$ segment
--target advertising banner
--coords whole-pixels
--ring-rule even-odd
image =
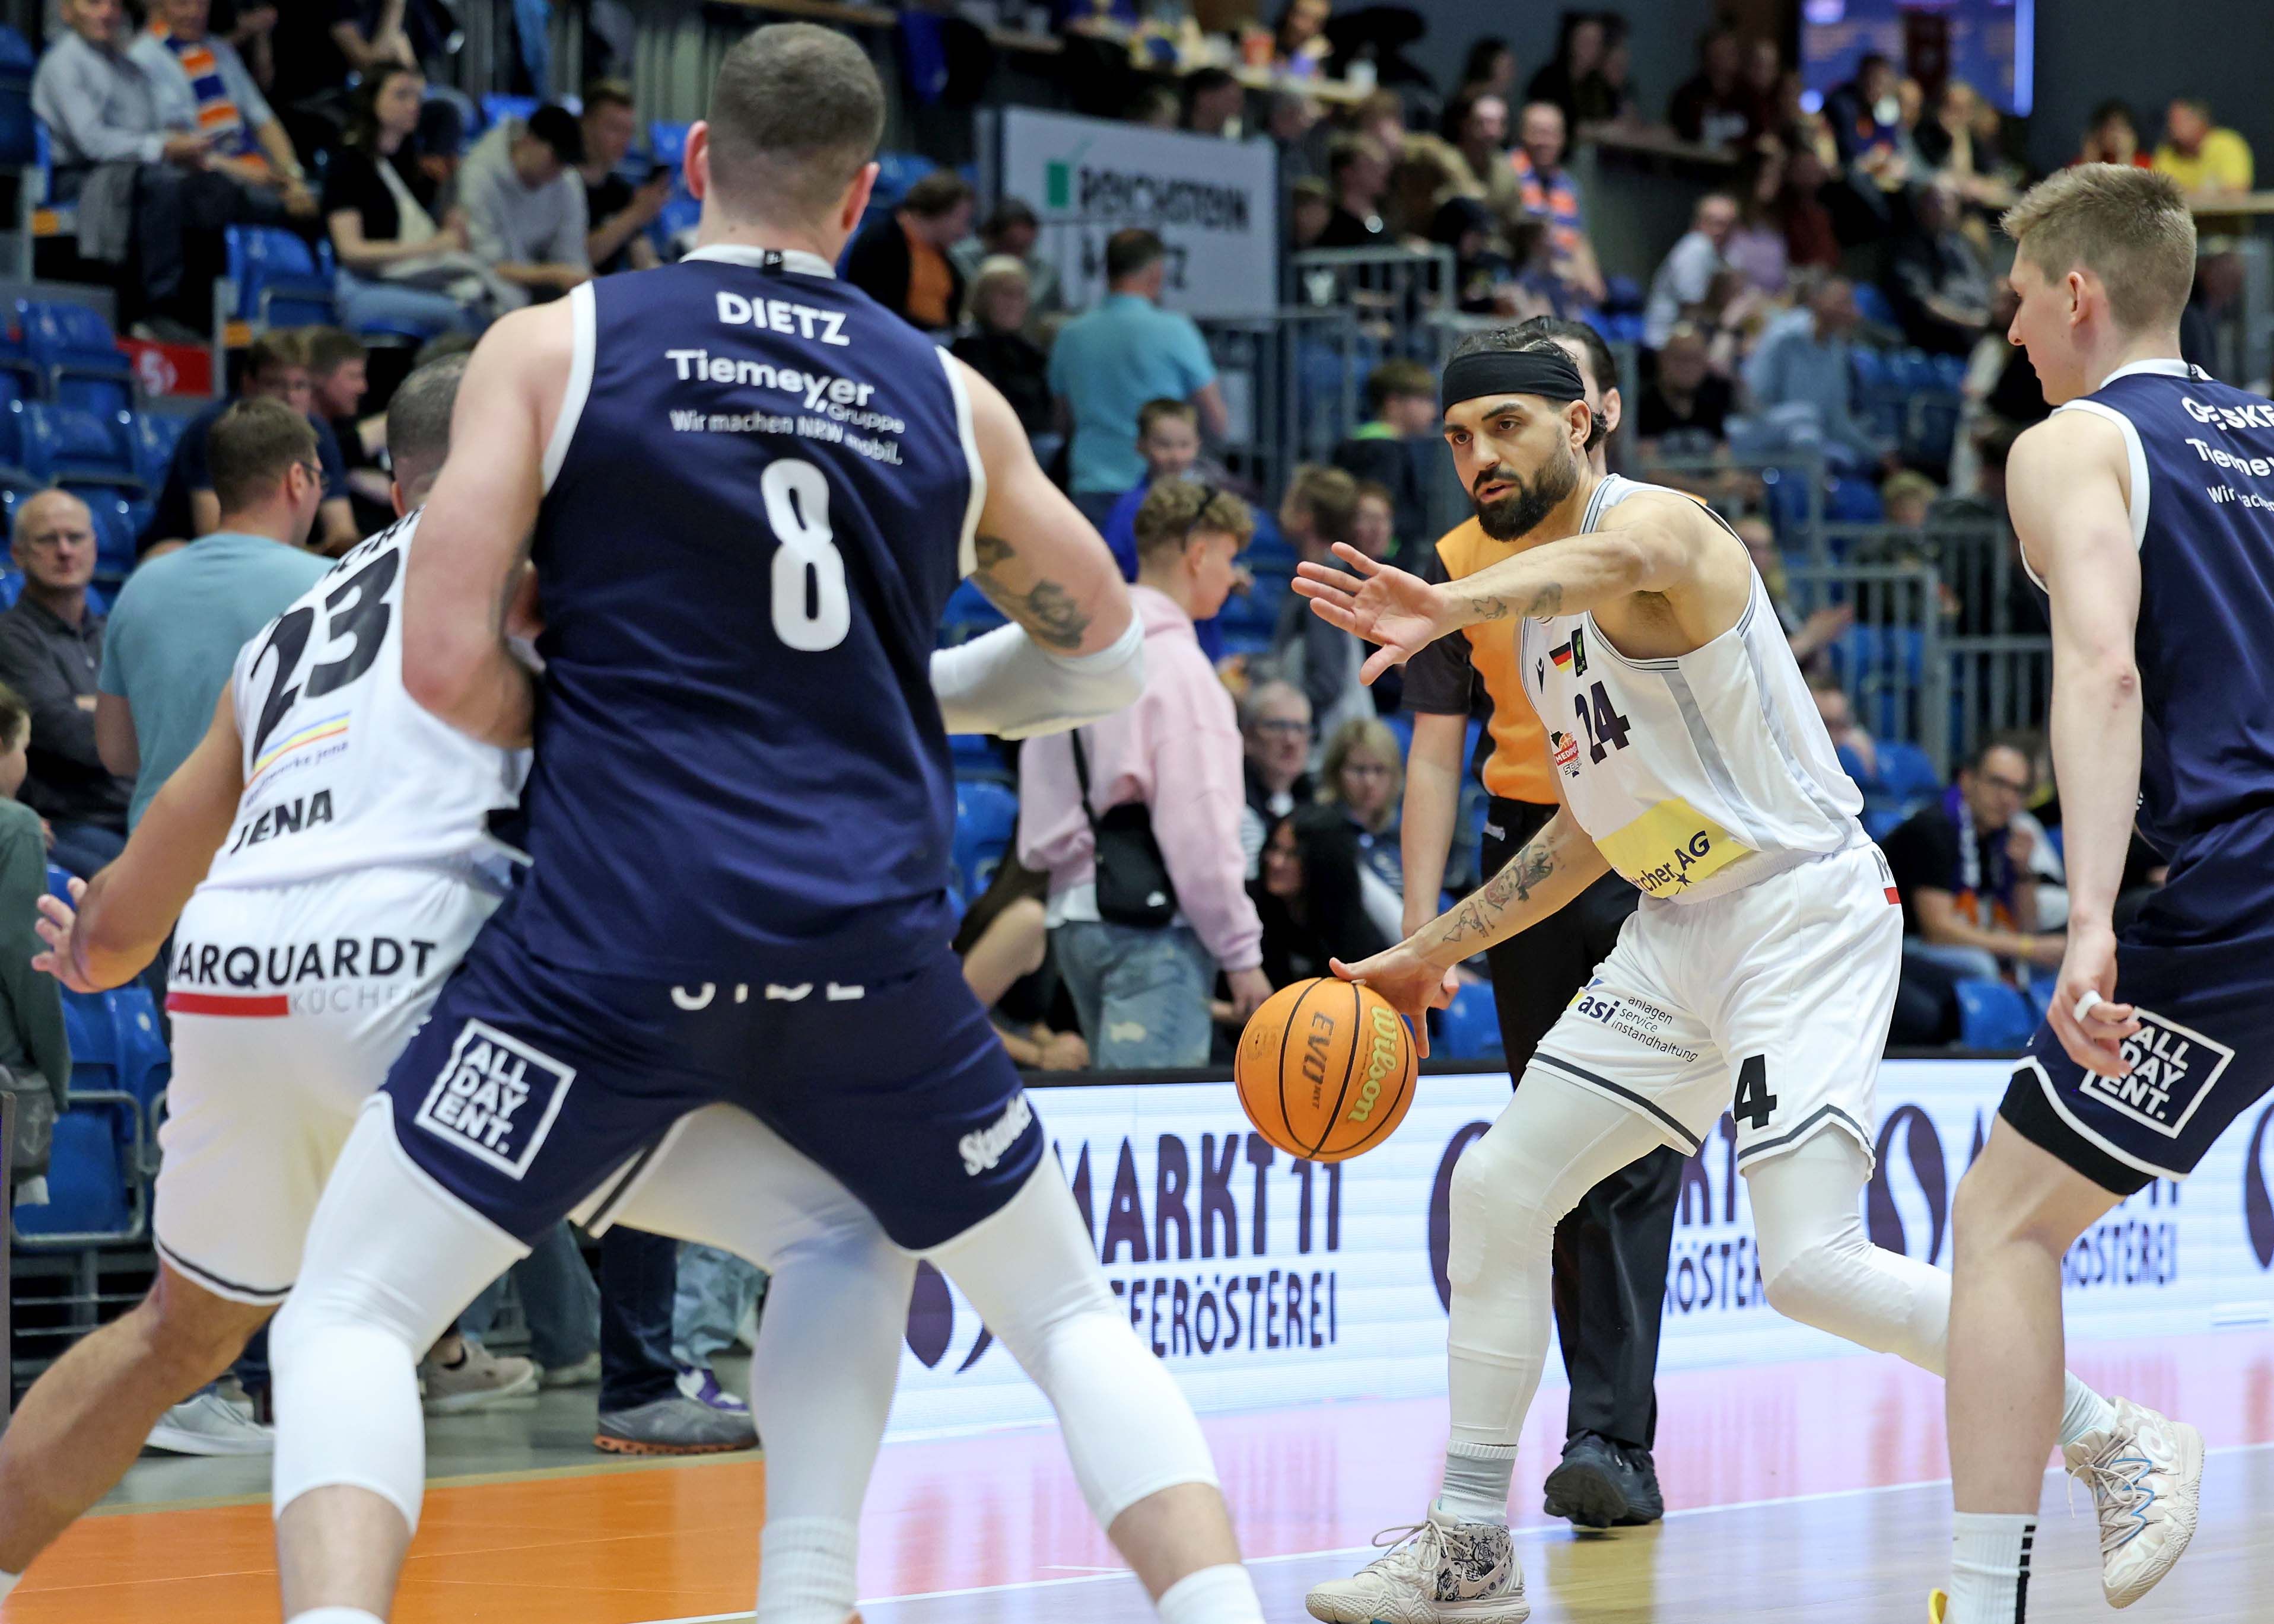
[[[1070,309],[1086,309],[1103,295],[1105,242],[1118,229],[1141,226],[1158,234],[1169,249],[1163,304],[1198,318],[1268,314],[1276,308],[1278,243],[1277,159],[1268,139],[1241,142],[1021,108],[1002,112],[998,143],[1002,196],[1023,199],[1034,208],[1042,227],[1038,252],[1056,263]]]
[[[1250,1132],[1230,1082],[1036,1089],[1032,1095],[1114,1291],[1138,1336],[1163,1359],[1199,1410],[1237,1410],[1333,1398],[1427,1396],[1443,1392],[1449,1189],[1454,1163],[1508,1102],[1505,1074],[1424,1077],[1409,1116],[1382,1147],[1332,1167],[1291,1159]],[[2274,1320],[2274,1106],[2243,1118],[2185,1186],[2160,1182],[2122,1204],[2070,1252],[2064,1274],[2071,1339],[2187,1334]],[[1783,1319],[1766,1304],[1731,1125],[1728,1121],[1688,1164],[1668,1282],[1661,1365],[1668,1370],[1849,1356],[1851,1345]],[[1951,1195],[1986,1134],[2010,1069],[1999,1061],[1891,1062],[1881,1072],[1877,1169],[1864,1199],[1864,1218],[1874,1243],[1947,1269]],[[898,1438],[1050,1419],[1049,1407],[963,1300],[926,1266],[913,1302],[891,1434]],[[1561,1380],[1552,1345],[1548,1380]]]

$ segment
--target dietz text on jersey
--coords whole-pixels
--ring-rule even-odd
[[[715,294],[718,320],[727,326],[750,326],[840,347],[849,347],[852,340],[841,333],[845,314],[781,299],[750,298],[721,289]]]

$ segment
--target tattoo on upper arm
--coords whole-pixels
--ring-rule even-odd
[[[1553,874],[1557,865],[1552,846],[1535,838],[1499,870],[1483,888],[1457,908],[1442,939],[1449,944],[1489,936],[1510,907],[1529,900],[1536,890]]]
[[[1003,578],[1018,568],[1016,550],[1005,538],[982,533],[975,538],[976,566],[972,579],[990,602],[1007,617],[1017,622],[1038,643],[1048,648],[1069,651],[1080,648],[1092,620],[1062,584],[1046,579],[1035,580],[1021,588]]]

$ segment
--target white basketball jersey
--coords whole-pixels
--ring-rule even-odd
[[[1615,870],[1653,899],[1685,902],[1721,896],[1790,866],[1789,859],[1838,852],[1865,838],[1856,819],[1862,796],[1841,768],[1762,582],[1755,574],[1749,603],[1735,626],[1695,651],[1674,658],[1630,659],[1620,654],[1588,613],[1525,620],[1520,630],[1523,680],[1543,722],[1566,803]],[[1581,528],[1592,532],[1612,506],[1646,491],[1686,497],[1614,475],[1601,481]]]
[[[245,785],[235,825],[207,873],[207,886],[241,887],[282,884],[382,865],[483,863],[516,855],[486,831],[490,813],[516,806],[529,756],[478,741],[419,706],[403,685],[401,628],[403,579],[418,520],[416,512],[358,545],[238,653],[230,689],[244,749]]]

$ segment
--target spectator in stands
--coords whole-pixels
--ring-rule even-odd
[[[2248,193],[2254,183],[2254,155],[2244,136],[2233,129],[2215,125],[2209,103],[2195,98],[2178,98],[2170,104],[2166,115],[2166,139],[2155,152],[2152,167],[2172,177],[2185,192],[2208,196]]]
[[[1319,245],[1334,214],[1334,196],[1324,180],[1307,178],[1297,181],[1290,190],[1289,229],[1291,248],[1298,252]]]
[[[1889,475],[1880,485],[1880,497],[1886,522],[1890,526],[1916,529],[1924,526],[1940,492],[1932,479],[1915,470],[1904,469]]]
[[[1184,102],[1183,128],[1188,132],[1225,139],[1237,139],[1245,103],[1245,88],[1232,74],[1219,66],[1201,67],[1186,77],[1183,87]]]
[[[1526,102],[1555,107],[1566,126],[1574,127],[1608,120],[1616,115],[1615,97],[1602,78],[1601,66],[1608,48],[1606,22],[1600,14],[1566,10],[1555,56],[1533,75],[1525,90]]]
[[[1359,480],[1356,485],[1351,544],[1372,560],[1389,561],[1398,547],[1395,500],[1389,487],[1374,480]]]
[[[1343,136],[1330,145],[1328,160],[1329,183],[1336,201],[1332,214],[1315,246],[1334,249],[1390,247],[1391,237],[1382,213],[1389,172],[1382,154],[1372,140],[1363,136]]]
[[[1765,297],[1774,297],[1784,293],[1789,276],[1789,258],[1783,212],[1787,159],[1781,150],[1757,153],[1747,162],[1746,178],[1736,190],[1739,206],[1737,224],[1722,247],[1723,258],[1744,275],[1748,285]]]
[[[0,1200],[12,1207],[46,1203],[46,1162],[20,1160],[19,1150],[49,1144],[54,1121],[66,1108],[72,1061],[62,1010],[60,985],[51,977],[30,967],[41,945],[34,928],[39,897],[47,891],[47,858],[40,814],[14,796],[25,779],[33,720],[25,699],[0,685],[0,904],[8,922],[0,926],[0,1086],[16,1101],[15,1141],[0,1147]]]
[[[1724,443],[1727,421],[1734,407],[1734,392],[1728,380],[1712,372],[1706,341],[1694,327],[1679,323],[1666,334],[1653,380],[1644,387],[1638,403],[1636,432],[1642,456],[1648,462],[1664,458],[1689,459],[1710,456]]]
[[[130,831],[157,791],[204,735],[242,645],[327,572],[328,562],[304,546],[324,497],[315,429],[305,413],[277,400],[255,398],[231,404],[213,424],[206,454],[219,512],[219,527],[186,547],[144,563],[122,589],[109,620],[94,718],[102,761],[112,772],[135,779],[127,820]]]
[[[1993,738],[1980,748],[1939,802],[1914,814],[1882,841],[1901,900],[1905,919],[1904,958],[1907,968],[1924,965],[1961,979],[2001,980],[2009,963],[2049,969],[2059,965],[2067,944],[2061,934],[2039,932],[2029,839],[2011,826],[2029,799],[2033,778],[2030,756],[2010,739]]]
[[[123,851],[132,784],[105,767],[95,741],[94,714],[103,647],[104,617],[91,611],[87,593],[96,563],[97,542],[91,514],[84,502],[65,491],[49,489],[21,502],[14,518],[11,559],[25,578],[18,601],[0,614],[0,678],[26,706],[30,729],[27,775],[20,786],[20,799],[49,823],[55,863],[87,879]]]
[[[1440,424],[1434,378],[1427,367],[1412,360],[1392,360],[1375,367],[1367,379],[1365,395],[1370,417],[1333,449],[1332,463],[1357,478],[1385,487],[1392,505],[1390,530],[1398,541],[1412,544],[1425,538],[1429,527],[1429,488]]]
[[[1506,40],[1497,35],[1483,35],[1472,41],[1457,97],[1489,95],[1502,99],[1503,105],[1515,90],[1518,66],[1517,56]]]
[[[1957,192],[1948,183],[1939,180],[1913,192],[1909,228],[1897,237],[1892,248],[1889,291],[1908,339],[1917,347],[1937,354],[1964,355],[1970,351],[1989,321],[1992,279],[1978,249],[1960,227]]]
[[[586,245],[588,228],[584,188],[576,170],[584,159],[582,127],[575,116],[559,105],[546,104],[523,119],[504,119],[482,137],[467,154],[457,178],[458,199],[465,209],[471,251],[497,278],[509,304],[554,297],[591,277]]]
[[[1300,688],[1289,681],[1272,678],[1251,688],[1239,709],[1244,755],[1245,805],[1240,822],[1240,843],[1246,876],[1254,877],[1257,858],[1269,828],[1296,808],[1314,799],[1313,780],[1308,771],[1314,740],[1312,708]]]
[[[2129,106],[2120,99],[2112,99],[2100,103],[2093,112],[2074,163],[2108,163],[2126,167],[2153,168],[2155,160],[2141,144],[2137,125]]]
[[[221,266],[220,233],[231,222],[282,222],[285,210],[274,192],[252,191],[211,164],[214,139],[198,130],[187,95],[167,88],[122,42],[120,0],[61,0],[63,30],[55,34],[34,76],[32,109],[50,132],[55,197],[78,206],[78,251],[87,259],[123,267],[132,280],[123,289],[139,335],[199,345],[210,342],[211,283]]]
[[[1536,101],[1524,109],[1520,128],[1521,145],[1510,160],[1521,186],[1525,212],[1547,222],[1549,249],[1556,276],[1575,297],[1593,305],[1601,303],[1605,289],[1595,251],[1586,231],[1583,202],[1577,180],[1562,167],[1566,150],[1566,115],[1553,103]]]
[[[1808,669],[1821,651],[1841,637],[1854,623],[1854,608],[1849,604],[1826,605],[1802,617],[1791,605],[1788,573],[1768,519],[1758,514],[1738,518],[1734,526],[1769,595],[1796,663]]]
[[[1457,307],[1465,314],[1509,316],[1517,301],[1516,266],[1498,248],[1498,222],[1482,201],[1472,196],[1457,195],[1446,199],[1438,208],[1429,232],[1431,242],[1450,248],[1455,255],[1455,296]],[[1517,224],[1538,227],[1540,222],[1526,221]]]
[[[1841,250],[1833,214],[1823,199],[1828,173],[1818,153],[1809,146],[1799,146],[1786,157],[1783,184],[1779,197],[1778,212],[1784,230],[1787,262],[1789,272],[1811,268],[1830,272],[1841,263]]]
[[[1690,228],[1674,245],[1653,278],[1645,307],[1645,346],[1659,350],[1686,309],[1706,300],[1716,275],[1728,267],[1724,251],[1738,223],[1739,207],[1732,196],[1719,192],[1704,194],[1694,205]]]
[[[1003,393],[1031,439],[1052,433],[1055,405],[1050,386],[1048,357],[1025,333],[1030,312],[1030,288],[1024,262],[1005,254],[982,260],[969,284],[967,327],[950,349]]]
[[[1272,990],[1261,968],[1261,925],[1241,882],[1238,735],[1231,699],[1192,636],[1192,620],[1219,611],[1235,581],[1235,561],[1252,524],[1245,504],[1228,493],[1180,480],[1156,485],[1138,513],[1140,573],[1131,598],[1146,631],[1145,692],[1132,708],[1073,733],[1028,741],[1020,757],[1020,861],[1049,873],[1052,950],[1098,1069],[1202,1065],[1209,1050],[1209,996],[1219,968],[1229,981],[1234,1020],[1244,1020]],[[1097,829],[1110,825],[1127,835],[1139,821],[1150,840],[1118,838],[1109,851],[1158,853],[1142,873],[1116,872],[1116,882],[1143,899],[1164,891],[1155,919],[1106,918],[1101,905]]]
[[[1018,198],[1004,198],[979,227],[975,237],[959,241],[950,251],[950,258],[968,280],[975,276],[983,259],[1006,257],[1019,260],[1028,275],[1029,323],[1060,313],[1065,309],[1064,291],[1055,262],[1037,252],[1041,225],[1031,206]]]
[[[1306,177],[1323,177],[1326,173],[1326,129],[1317,101],[1296,86],[1283,86],[1270,94],[1264,129],[1277,151],[1283,184]]]
[[[1668,121],[1684,140],[1717,147],[1734,147],[1762,132],[1756,121],[1759,102],[1743,79],[1743,50],[1736,32],[1725,26],[1716,26],[1704,36],[1698,46],[1699,70],[1675,91],[1669,104]]]
[[[620,171],[638,134],[636,105],[629,85],[605,79],[585,86],[581,119],[584,156],[576,169],[584,192],[587,221],[586,257],[596,275],[650,267],[661,259],[647,232],[671,198],[677,177],[670,166],[658,163],[637,186]]]
[[[416,134],[422,121],[423,75],[414,68],[388,64],[365,79],[357,91],[345,140],[333,150],[325,175],[321,207],[339,267],[336,288],[341,320],[359,331],[380,326],[420,333],[479,330],[495,304],[514,299],[473,255],[463,211],[440,211],[439,184],[423,165]]]
[[[938,168],[911,186],[892,213],[870,223],[857,236],[843,264],[846,279],[913,326],[930,333],[953,328],[964,307],[966,282],[949,250],[970,234],[975,195],[971,185],[953,169]]]
[[[1261,922],[1263,973],[1276,985],[1331,974],[1330,959],[1352,963],[1371,952],[1382,951],[1397,937],[1377,923],[1366,906],[1363,862],[1351,822],[1334,808],[1306,807],[1276,822],[1266,838],[1256,878],[1248,886]]]
[[[1743,372],[1751,414],[1742,432],[1732,425],[1733,448],[1747,456],[1819,447],[1836,465],[1852,469],[1898,466],[1892,449],[1879,443],[1853,415],[1849,338],[1860,322],[1850,282],[1834,275],[1817,283],[1802,304],[1771,321]]]
[[[1759,35],[1744,46],[1742,88],[1755,138],[1770,137],[1779,147],[1789,150],[1782,93],[1785,69],[1778,42],[1773,38]]]
[[[1079,1032],[1054,1032],[1043,1018],[1039,1000],[1020,998],[1020,989],[1048,962],[1048,875],[1024,868],[1013,855],[1005,855],[985,891],[967,908],[953,944],[962,963],[965,978],[995,1024],[1005,1049],[1018,1065],[1047,1071],[1083,1070],[1089,1065],[1089,1049]]]
[[[1358,676],[1367,646],[1352,634],[1330,625],[1310,611],[1308,600],[1291,593],[1283,605],[1270,653],[1280,675],[1303,688],[1321,738],[1329,737],[1349,718],[1376,715],[1374,695]],[[1298,467],[1291,477],[1277,515],[1281,533],[1302,560],[1340,569],[1345,568],[1329,549],[1335,545],[1353,543],[1358,485],[1350,474],[1339,468],[1306,464]]]
[[[1182,479],[1191,473],[1200,457],[1201,445],[1197,411],[1189,401],[1161,397],[1145,402],[1138,411],[1137,448],[1145,470],[1137,483],[1123,493],[1098,527],[1127,581],[1137,579],[1138,559],[1134,516],[1155,483],[1166,479]],[[1209,639],[1203,633],[1203,648],[1208,649]]]
[[[1329,741],[1320,776],[1320,804],[1338,808],[1347,820],[1359,850],[1366,910],[1388,942],[1403,939],[1403,865],[1399,842],[1404,765],[1397,734],[1380,718],[1359,718],[1345,723]]]
[[[244,365],[240,400],[273,399],[310,417],[321,477],[321,506],[313,545],[337,555],[360,538],[349,498],[345,462],[329,425],[313,417],[307,338],[300,329],[275,329],[263,335],[249,348]],[[232,404],[225,400],[192,416],[183,430],[147,529],[137,546],[146,559],[158,548],[205,536],[220,527],[223,514],[209,464],[207,440],[213,426]]]
[[[1165,276],[1166,249],[1157,236],[1141,228],[1128,228],[1109,237],[1104,254],[1108,293],[1094,309],[1066,325],[1051,349],[1049,374],[1061,424],[1072,436],[1070,492],[1077,507],[1096,524],[1144,475],[1143,461],[1136,449],[1138,412],[1146,402],[1162,397],[1189,401],[1207,433],[1220,437],[1229,429],[1228,413],[1205,340],[1189,317],[1159,308]]]
[[[1605,13],[1607,41],[1599,73],[1601,106],[1608,110],[1602,117],[1586,120],[1587,124],[1599,132],[1608,129],[1639,130],[1645,125],[1632,84],[1633,53],[1630,32],[1624,19],[1615,13]]]
[[[1179,89],[1168,84],[1150,83],[1139,88],[1125,117],[1129,122],[1142,127],[1172,132],[1180,127],[1183,113],[1182,100]]]
[[[1946,81],[1931,116],[1920,123],[1913,137],[1922,161],[1939,180],[1951,186],[1965,207],[1994,214],[2014,201],[2017,172],[2002,150],[1999,112],[1964,80],[1954,78]]]
[[[291,140],[230,41],[207,32],[212,0],[153,0],[151,27],[136,40],[128,53],[149,78],[159,96],[162,123],[168,128],[192,128],[208,139],[207,163],[252,192],[271,196],[290,215],[312,219],[317,202]]]
[[[769,1283],[768,1274],[734,1252],[682,1240],[677,1245],[676,1272],[670,1316],[671,1354],[681,1397],[729,1417],[748,1419],[750,1411],[744,1399],[727,1389],[714,1370],[718,1357],[737,1346],[744,1321],[762,1313]]]
[[[1877,782],[1879,772],[1878,747],[1872,735],[1856,720],[1849,698],[1837,674],[1825,667],[1810,672],[1808,680],[1818,715],[1844,764],[1864,782]]]
[[[358,336],[337,327],[306,329],[311,417],[328,426],[338,448],[357,535],[368,536],[391,523],[395,516],[392,500],[393,476],[386,463],[386,414],[361,414],[360,407],[368,391],[368,350]]]
[[[1895,175],[1901,141],[1898,76],[1892,62],[1873,51],[1861,58],[1855,79],[1834,89],[1826,99],[1825,110],[1842,165],[1866,174],[1876,183],[1894,177],[1899,184],[1901,177]]]
[[[1331,10],[1331,0],[1284,0],[1274,33],[1272,65],[1281,72],[1299,78],[1319,73],[1330,49],[1324,32]]]
[[[1480,94],[1457,99],[1447,109],[1445,129],[1466,170],[1459,189],[1483,203],[1495,222],[1514,221],[1525,213],[1522,185],[1509,160],[1509,117],[1507,102],[1496,94]]]

